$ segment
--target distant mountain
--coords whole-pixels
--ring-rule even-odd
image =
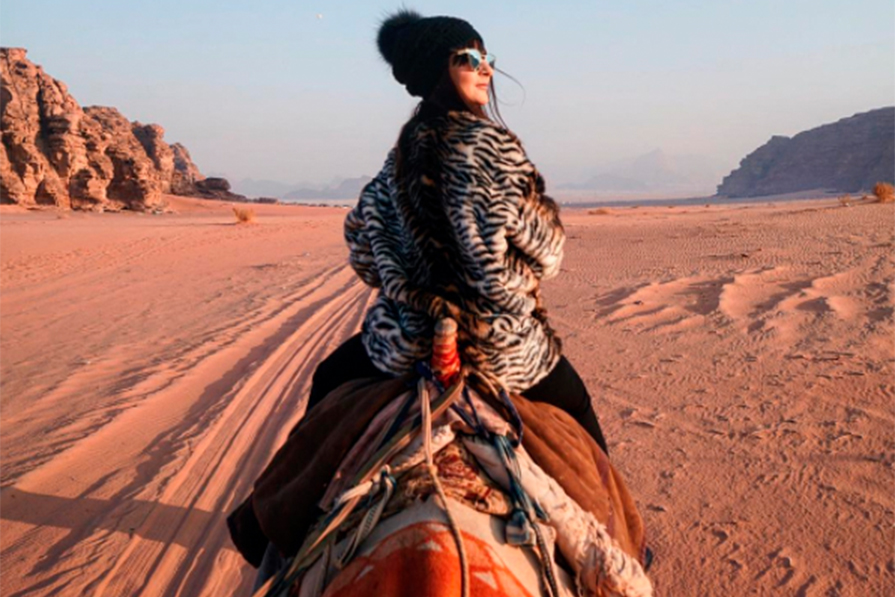
[[[266,180],[256,180],[249,178],[245,178],[232,184],[234,191],[250,197],[283,197],[292,190],[302,186],[308,186],[304,183],[286,183],[278,181]]]
[[[862,113],[800,133],[792,137],[776,136],[744,158],[737,169],[732,171],[717,188],[717,195],[731,197],[751,197],[820,189],[841,192],[857,192],[871,189],[876,182],[895,182],[895,107],[887,107]]]
[[[649,190],[649,185],[642,181],[635,178],[613,173],[604,173],[592,177],[582,184],[576,184],[558,185],[559,189],[582,190],[609,191],[621,191],[628,192]]]
[[[339,184],[321,189],[309,188],[301,188],[295,189],[285,194],[282,198],[288,200],[321,199],[356,199],[359,195],[361,191],[372,178],[368,176],[352,178],[342,180]]]
[[[559,185],[558,189],[591,191],[623,194],[638,193],[696,194],[711,193],[719,177],[724,171],[724,165],[719,161],[704,156],[690,155],[669,155],[657,149],[644,155],[605,166],[584,183]]]
[[[319,199],[342,200],[352,200],[357,198],[365,185],[372,179],[368,176],[357,177],[344,179],[336,177],[327,185],[314,184],[305,182],[291,183],[269,180],[256,180],[247,178],[234,183],[233,187],[235,191],[250,197],[271,197],[286,200],[314,200]]]

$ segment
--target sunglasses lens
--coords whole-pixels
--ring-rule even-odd
[[[478,50],[472,49],[467,53],[469,64],[472,69],[477,70],[481,64],[482,60],[482,57]]]

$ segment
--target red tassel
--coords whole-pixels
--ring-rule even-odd
[[[437,379],[445,385],[449,385],[452,380],[460,371],[461,366],[457,346],[457,324],[452,318],[444,318],[437,322],[433,344],[431,367]]]

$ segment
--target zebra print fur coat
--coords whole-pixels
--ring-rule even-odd
[[[458,341],[463,362],[500,379],[512,392],[523,392],[551,372],[560,357],[561,343],[550,326],[541,300],[540,281],[558,274],[565,238],[556,203],[544,193],[544,181],[512,132],[488,120],[459,110],[415,123],[401,157],[393,148],[379,174],[363,189],[356,207],[346,216],[344,231],[353,268],[364,282],[380,291],[364,320],[362,339],[369,357],[380,370],[397,374],[409,371],[416,360],[429,358],[435,320],[448,315],[458,321]]]

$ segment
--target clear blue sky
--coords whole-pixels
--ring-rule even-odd
[[[496,80],[505,120],[519,135],[549,184],[584,180],[605,163],[661,149],[668,153],[714,156],[732,168],[746,154],[776,134],[789,135],[866,110],[895,104],[895,3],[891,0],[682,0],[671,2],[632,0],[477,2],[406,1],[425,16],[444,14],[466,18],[480,31],[501,68],[524,84],[525,94],[516,83],[498,74]],[[27,47],[30,59],[67,85],[81,105],[115,105],[128,119],[159,123],[166,129],[166,140],[185,143],[202,172],[281,181],[323,183],[333,178],[375,174],[415,102],[394,80],[375,49],[375,33],[381,17],[400,6],[399,2],[234,0],[87,1],[3,0],[0,4],[0,45]]]

